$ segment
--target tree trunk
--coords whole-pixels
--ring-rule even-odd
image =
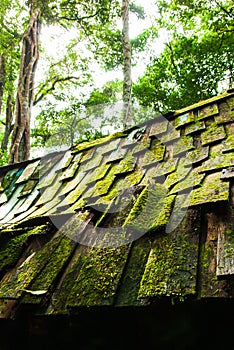
[[[1,53],[0,56],[0,115],[1,113],[2,107],[2,103],[4,88],[6,75],[5,64],[5,59],[3,55]]]
[[[9,139],[12,130],[13,112],[13,106],[12,97],[10,94],[7,99],[6,112],[6,121],[5,125],[4,136],[1,143],[1,147],[2,153],[7,150]]]
[[[122,21],[123,25],[122,34],[123,58],[123,102],[124,106],[123,110],[124,114],[123,119],[124,123],[124,127],[128,127],[132,125],[132,85],[131,62],[131,48],[129,34],[129,0],[122,0]]]
[[[21,161],[28,160],[30,156],[30,121],[34,95],[34,87],[35,73],[39,56],[38,43],[40,28],[39,13],[39,9],[33,9],[33,5],[31,3],[30,13],[30,17],[27,30],[25,32],[22,39],[22,49],[20,65],[20,70],[16,101],[14,125],[9,159],[9,163],[15,163]]]

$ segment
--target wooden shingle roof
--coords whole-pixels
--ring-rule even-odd
[[[0,193],[0,318],[15,317],[19,309],[30,306],[36,312],[44,314],[68,314],[82,306],[124,306],[145,305],[151,303],[158,297],[183,298],[234,298],[234,123],[234,92],[228,92],[216,97],[199,103],[166,116],[161,116],[141,125],[96,141],[82,143],[66,151],[48,155],[42,158],[0,168],[1,185]]]

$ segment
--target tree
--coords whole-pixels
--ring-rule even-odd
[[[131,126],[132,124],[132,85],[131,62],[131,47],[129,35],[129,0],[122,0],[122,21],[123,25],[122,32],[122,38],[123,60],[123,113],[124,127]]]
[[[14,102],[14,86],[17,74],[18,74],[19,60],[19,42],[21,37],[20,33],[22,29],[23,24],[22,8],[17,0],[4,0],[1,2],[0,21],[0,108],[1,122],[4,126],[4,133],[1,144],[1,157],[6,156],[9,136],[12,129],[12,118]],[[15,21],[15,16],[19,20]]]
[[[40,8],[38,7],[38,3],[32,0],[29,4],[30,16],[28,26],[22,38],[22,51],[21,55],[19,79],[16,99],[15,118],[12,140],[9,158],[9,163],[14,163],[23,160],[28,160],[30,156],[30,126],[31,112],[33,104],[35,76],[35,73],[39,56],[39,36],[41,23],[40,22]]]
[[[25,32],[22,39],[22,49],[18,87],[17,93],[14,128],[12,136],[12,142],[10,151],[9,162],[12,163],[29,159],[30,151],[30,120],[33,103],[35,74],[39,55],[39,47],[38,45],[41,20],[46,20],[52,22],[57,22],[64,26],[69,27],[75,23],[81,28],[85,28],[83,32],[92,30],[93,22],[105,23],[112,14],[111,10],[113,6],[106,0],[100,0],[94,3],[90,0],[90,7],[79,1],[69,2],[71,1],[48,1],[31,0],[28,2],[29,10],[29,21]]]
[[[117,113],[111,113],[113,105],[119,101],[119,96],[122,90],[122,82],[117,80],[105,84],[101,89],[94,88],[88,98],[82,94],[78,97],[74,97],[71,89],[69,93],[58,91],[53,93],[53,101],[44,103],[40,112],[37,116],[35,126],[32,130],[32,135],[34,139],[34,146],[41,147],[55,147],[61,145],[70,147],[79,140],[88,140],[108,135],[108,131],[106,127],[112,124],[117,125],[119,119]]]
[[[133,90],[134,94],[139,100],[142,105],[151,106],[159,112],[165,112],[185,106],[213,96],[221,92],[231,86],[234,63],[234,56],[233,52],[234,44],[234,39],[232,33],[233,17],[230,6],[231,1],[219,1],[213,0],[208,2],[202,0],[196,1],[178,0],[168,1],[164,0],[158,2],[160,16],[156,20],[156,25],[158,29],[163,28],[167,30],[168,39],[161,53],[152,58],[150,65],[146,69],[144,76],[139,79],[138,83],[134,85]]]

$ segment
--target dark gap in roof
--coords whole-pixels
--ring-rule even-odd
[[[51,219],[45,216],[39,216],[37,217],[30,218],[28,219],[26,218],[25,220],[15,224],[16,225],[10,226],[8,227],[11,229],[17,229],[32,228],[36,226],[40,226],[45,224],[45,225],[49,223]]]
[[[122,274],[115,296],[114,300],[113,305],[118,306],[136,305],[140,305],[141,301],[137,299],[141,281],[145,270],[145,268],[151,248],[151,244],[150,240],[149,235],[145,234],[144,236],[138,239],[132,243],[125,266],[123,270]]]
[[[208,226],[207,220],[205,215],[206,211],[204,206],[200,206],[196,208],[200,211],[200,226],[198,234],[199,234],[198,245],[197,267],[196,280],[196,291],[195,298],[200,297],[202,289],[202,279],[201,281],[202,275],[202,257],[204,246],[206,242],[207,238],[207,224]]]
[[[208,127],[212,125],[214,122],[215,124],[215,120],[214,116],[210,116],[209,118],[204,120],[206,127]]]
[[[231,180],[230,183],[230,202],[232,206],[233,209],[234,207],[234,180]]]
[[[193,138],[193,145],[195,148],[196,149],[201,149],[202,145],[201,134],[198,130],[198,132],[194,133]]]

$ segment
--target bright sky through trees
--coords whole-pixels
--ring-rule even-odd
[[[48,57],[50,55],[58,60],[61,55],[62,56],[66,45],[70,39],[77,35],[77,30],[73,29],[67,30],[57,26],[50,26],[50,28],[42,28],[41,39],[41,44]],[[155,1],[149,0],[135,0],[135,4],[144,7],[146,16],[145,20],[138,19],[135,14],[130,14],[130,35],[131,39],[135,38],[139,34],[145,29],[150,26],[156,13],[156,8]],[[104,72],[96,62],[90,63],[92,71],[92,75],[96,86],[100,87],[107,81],[115,79],[115,78],[122,79],[122,73],[121,69],[113,71]],[[133,81],[136,81],[138,77],[142,75],[149,60],[149,58],[145,52],[143,52],[140,59],[138,60],[138,64],[132,68],[132,75]],[[163,35],[152,44],[152,51],[159,53],[163,50],[163,43],[165,39]],[[46,63],[41,60],[38,69],[37,75],[39,79],[45,70],[45,65]],[[86,55],[90,56],[90,54],[81,43],[79,49],[83,50]],[[121,20],[119,20],[119,29],[121,29]]]

